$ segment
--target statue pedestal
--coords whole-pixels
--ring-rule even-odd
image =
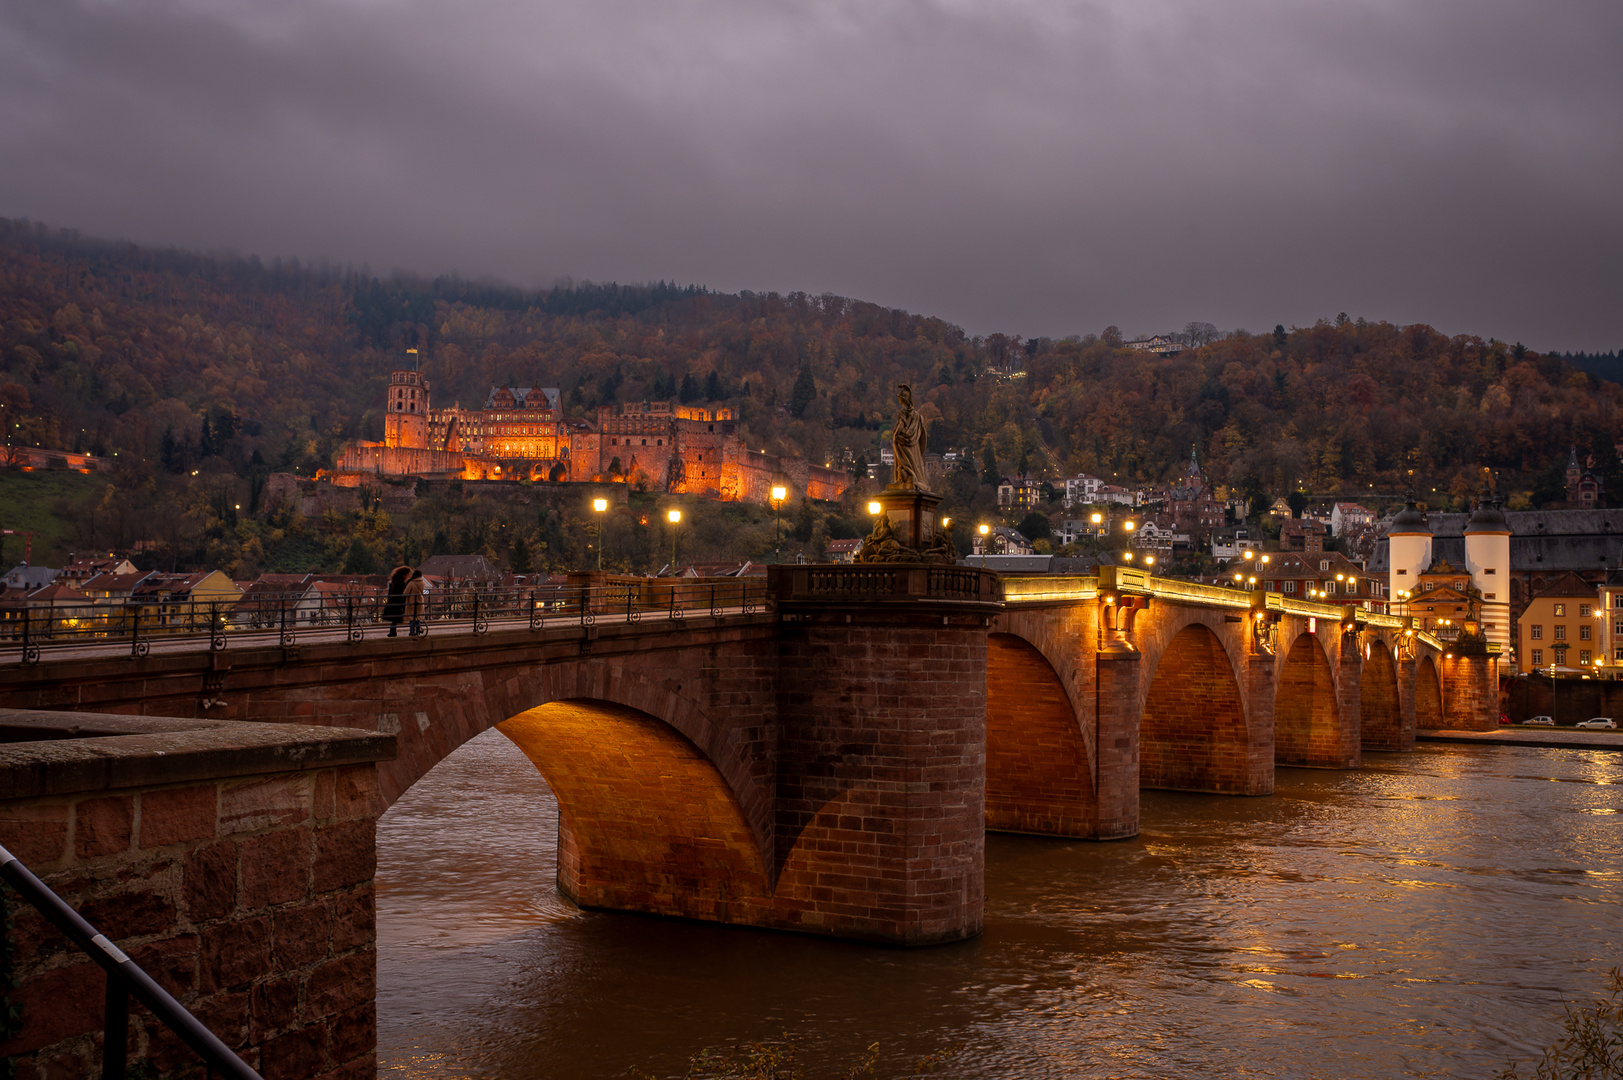
[[[888,516],[897,541],[903,545],[918,550],[925,548],[934,538],[937,526],[936,510],[942,497],[929,491],[900,487],[893,483],[877,496],[883,512]]]

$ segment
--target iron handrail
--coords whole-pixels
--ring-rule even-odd
[[[708,580],[630,577],[594,586],[538,586],[494,587],[454,583],[425,592],[416,604],[372,586],[312,596],[308,593],[251,593],[240,598],[175,601],[141,598],[104,600],[67,608],[26,608],[0,617],[1,662],[40,663],[47,654],[74,647],[121,644],[125,655],[139,659],[160,645],[223,651],[235,642],[275,645],[290,649],[323,633],[355,644],[383,629],[418,637],[445,633],[482,635],[494,627],[541,629],[551,620],[578,620],[589,626],[600,619],[640,622],[646,612],[674,622],[687,612],[705,612],[718,619],[729,609],[751,614],[768,604],[768,583],[763,579]]]
[[[0,845],[0,876],[106,973],[106,1002],[102,1080],[125,1080],[126,1071],[129,999],[132,995],[203,1060],[210,1080],[217,1074],[237,1080],[263,1080],[258,1074],[123,952],[45,884],[4,847]]]

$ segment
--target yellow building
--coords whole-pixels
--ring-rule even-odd
[[[1570,571],[1548,585],[1532,598],[1518,620],[1518,655],[1523,672],[1538,668],[1549,670],[1554,664],[1564,670],[1591,672],[1597,668],[1597,660],[1604,657],[1606,614],[1595,586]]]

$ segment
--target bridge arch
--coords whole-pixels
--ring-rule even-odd
[[[1274,733],[1276,764],[1315,767],[1339,767],[1342,719],[1332,670],[1323,646],[1315,633],[1303,632],[1297,635],[1281,659],[1276,684],[1274,708]]]
[[[1397,666],[1390,650],[1384,641],[1377,637],[1369,641],[1360,680],[1360,731],[1363,748],[1397,750],[1405,747],[1403,718],[1399,692]]]
[[[564,893],[581,906],[634,910],[721,922],[759,922],[769,905],[771,889],[762,851],[732,791],[705,754],[693,742],[656,717],[633,708],[595,699],[570,699],[539,705],[495,725],[534,763],[551,788],[559,805],[558,885]]]
[[[1263,786],[1251,765],[1252,738],[1236,669],[1220,637],[1202,621],[1191,621],[1176,630],[1155,657],[1144,702],[1140,732],[1140,787],[1261,795],[1272,786]]]
[[[754,843],[756,863],[770,881],[773,864],[772,777],[758,772],[756,747],[747,740],[752,728],[716,724],[694,699],[684,694],[681,679],[651,680],[622,664],[586,659],[571,662],[474,671],[446,680],[431,678],[415,682],[409,712],[384,714],[382,727],[400,732],[398,757],[380,765],[380,789],[385,807],[468,739],[494,726],[518,742],[520,733],[528,740],[519,744],[553,784],[543,759],[587,784],[585,768],[594,760],[560,750],[556,756],[531,751],[540,735],[548,731],[564,739],[586,732],[588,712],[606,732],[612,732],[625,753],[638,753],[655,778],[667,766],[701,786],[707,806],[716,795],[684,747],[691,748],[736,808]],[[588,786],[580,786],[574,796],[586,820],[609,820],[608,809],[589,810]],[[515,722],[551,705],[571,703],[573,720],[560,711]],[[596,760],[598,769],[613,771],[614,760]],[[709,821],[721,821],[720,811],[711,805]],[[566,807],[565,793],[553,785],[561,806]]]
[[[1443,726],[1443,701],[1441,687],[1441,674],[1430,650],[1425,650],[1417,660],[1415,666],[1415,721],[1417,729],[1437,729]]]
[[[995,631],[988,636],[986,678],[986,825],[989,830],[1090,837],[1097,833],[1097,793],[1090,746],[1062,678],[1042,650],[1017,634]]]

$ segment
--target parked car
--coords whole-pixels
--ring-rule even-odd
[[[1616,730],[1616,724],[1611,718],[1605,717],[1594,717],[1576,724],[1575,727],[1582,729],[1597,729]]]
[[[1499,723],[1502,725],[1508,725],[1512,723],[1509,717],[1505,714],[1500,714],[1499,719]]]
[[[1524,723],[1528,725],[1549,726],[1554,726],[1554,722],[1551,716],[1545,715],[1531,717]]]

